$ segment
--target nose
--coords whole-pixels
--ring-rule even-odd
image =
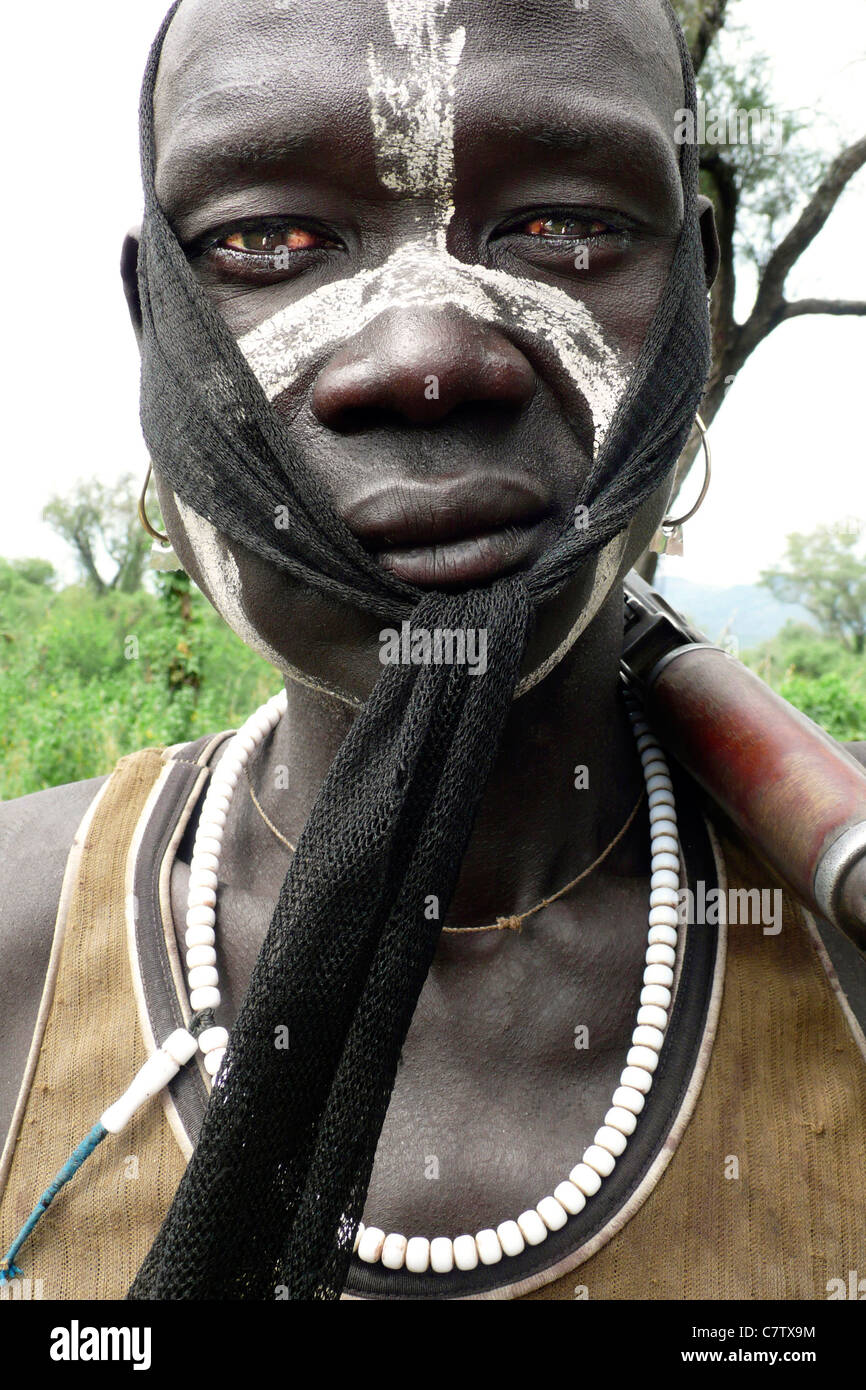
[[[494,326],[475,322],[467,316],[437,309],[413,314],[391,310],[379,316],[336,353],[320,371],[312,393],[312,409],[322,424],[335,431],[348,433],[374,423],[435,424],[463,405],[494,404],[518,410],[530,402],[536,387],[536,373],[524,354]]]

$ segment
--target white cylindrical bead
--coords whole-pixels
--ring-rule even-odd
[[[651,776],[646,779],[646,789],[648,794],[651,795],[658,791],[666,791],[673,794],[673,784],[671,778],[665,773],[658,773]]]
[[[622,1088],[631,1088],[645,1095],[652,1087],[652,1075],[639,1067],[626,1066],[620,1076],[620,1083]]]
[[[209,888],[216,892],[218,885],[218,878],[215,871],[208,869],[201,869],[196,871],[195,876],[195,886],[200,887]]]
[[[668,1011],[672,997],[671,990],[660,985],[645,985],[641,991],[640,1002],[645,1005],[654,1004]]]
[[[219,978],[217,970],[211,965],[203,965],[191,969],[188,973],[188,981],[190,989],[194,991],[204,987],[218,986]]]
[[[679,882],[679,878],[677,873],[668,869],[663,869],[652,872],[651,877],[651,888],[664,887],[668,887],[674,889],[678,888]]]
[[[586,1198],[583,1192],[570,1180],[564,1180],[554,1190],[553,1195],[569,1214],[574,1215],[578,1214],[586,1206]]]
[[[218,1048],[210,1051],[204,1056],[204,1065],[206,1070],[211,1077],[216,1076],[222,1064],[225,1053],[225,1048]]]
[[[190,995],[190,1003],[192,1010],[196,1013],[200,1011],[219,1007],[221,997],[219,989],[215,987],[200,987],[193,990]]]
[[[663,809],[666,818],[672,815],[675,808],[673,791],[663,787],[657,787],[648,793],[647,799],[650,812]],[[651,819],[651,833],[655,833],[652,830],[654,823]]]
[[[678,917],[677,908],[673,905],[665,905],[651,908],[648,919],[648,927],[664,926],[674,931],[674,938],[676,941],[676,928],[678,924]]]
[[[450,1273],[454,1267],[454,1250],[452,1240],[442,1237],[432,1239],[430,1246],[430,1263],[434,1272],[445,1274]]]
[[[378,1228],[372,1227],[367,1227],[364,1232],[359,1244],[357,1252],[359,1259],[366,1263],[373,1264],[378,1262],[380,1258],[385,1239],[385,1232]]]
[[[214,946],[202,944],[191,948],[186,953],[186,965],[189,970],[202,966],[215,966],[217,958]]]
[[[594,1145],[607,1150],[615,1157],[620,1157],[627,1147],[627,1138],[621,1131],[604,1124],[596,1133],[593,1140]]]
[[[458,1269],[468,1271],[475,1269],[478,1264],[478,1250],[474,1238],[466,1233],[455,1238],[453,1242],[454,1262]]]
[[[630,1048],[627,1054],[626,1063],[629,1067],[637,1067],[652,1073],[656,1070],[659,1059],[659,1052],[644,1044],[636,1044]]]
[[[198,1045],[201,1052],[206,1054],[218,1048],[223,1048],[227,1046],[229,1036],[225,1027],[215,1026],[210,1028],[203,1030],[198,1039]]]
[[[648,936],[648,945],[666,945],[674,949],[678,941],[677,929],[679,922],[678,914],[675,914],[677,918],[676,922],[668,924],[664,923],[652,923]]]
[[[541,1199],[535,1208],[548,1230],[553,1231],[561,1229],[567,1222],[568,1214],[562,1204],[551,1194]]]
[[[398,1270],[404,1266],[408,1241],[402,1234],[392,1233],[387,1235],[382,1248],[381,1262],[387,1269]]]
[[[631,1111],[615,1105],[608,1110],[604,1118],[604,1125],[617,1129],[627,1137],[632,1135],[636,1127],[637,1122],[636,1115]]]
[[[511,1257],[518,1255],[524,1251],[526,1243],[522,1232],[516,1221],[508,1220],[497,1226],[496,1233],[500,1241],[504,1253]]]
[[[199,856],[203,854],[208,854],[213,855],[219,858],[222,852],[222,843],[221,836],[217,836],[211,833],[199,833],[195,839],[193,851],[194,856]]]
[[[679,843],[675,836],[665,833],[655,833],[652,840],[653,848],[658,852],[667,852],[673,854],[679,855]]]
[[[405,1262],[407,1270],[413,1273],[426,1273],[430,1265],[430,1241],[423,1237],[411,1237],[407,1244]]]
[[[654,873],[664,870],[668,870],[676,874],[679,873],[680,865],[680,861],[677,855],[665,852],[656,852],[654,845],[651,857],[651,872]]]
[[[647,1027],[663,1031],[667,1028],[667,1012],[658,1006],[650,1005],[640,1005],[637,1015],[637,1027]]]
[[[661,944],[654,944],[648,947],[645,957],[647,965],[660,964],[668,966],[670,969],[674,966],[676,959],[676,955],[674,949],[669,946]]]
[[[211,927],[215,927],[216,917],[214,908],[201,905],[189,908],[186,915],[186,926],[191,927],[202,925]]]
[[[527,1244],[534,1246],[543,1242],[547,1235],[547,1228],[537,1211],[533,1209],[523,1212],[516,1220]]]
[[[645,985],[660,985],[670,989],[673,983],[673,971],[669,965],[658,963],[652,963],[645,968],[643,978]]]
[[[659,888],[651,891],[650,898],[650,909],[661,906],[666,906],[677,907],[679,902],[679,894],[677,890],[668,888]]]
[[[191,910],[200,906],[214,908],[216,904],[216,893],[214,889],[208,887],[198,886],[190,889],[188,900],[188,908]]]
[[[185,941],[188,948],[193,948],[197,946],[214,946],[216,938],[213,927],[203,926],[188,927],[185,934]]]
[[[220,856],[216,854],[205,852],[200,853],[194,852],[191,863],[191,874],[198,876],[207,871],[211,871],[216,874],[219,868]]]
[[[503,1252],[499,1237],[493,1229],[484,1229],[476,1234],[475,1239],[479,1260],[487,1267],[501,1262]]]
[[[598,1145],[594,1144],[587,1148],[583,1156],[583,1163],[593,1169],[603,1177],[608,1177],[615,1167],[615,1158],[612,1153]]]
[[[591,1197],[598,1191],[601,1185],[601,1178],[598,1172],[582,1161],[569,1173],[569,1180],[586,1196]]]
[[[615,1091],[612,1098],[612,1105],[614,1109],[624,1109],[636,1115],[640,1114],[645,1104],[645,1098],[643,1093],[628,1085],[620,1085]]]

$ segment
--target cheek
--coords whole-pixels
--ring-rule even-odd
[[[664,292],[676,246],[676,240],[666,240],[646,249],[609,277],[595,282],[587,282],[583,296],[584,302],[601,324],[607,340],[631,369],[636,363]]]
[[[180,526],[183,528],[185,544],[181,543],[180,550],[189,552],[194,563],[192,567],[193,577],[224,620],[244,643],[272,664],[279,664],[280,657],[251,620],[244,605],[242,580],[236,560],[223,537],[207,520],[199,515],[175,494],[172,500]]]

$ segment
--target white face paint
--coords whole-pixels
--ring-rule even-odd
[[[432,207],[425,229],[391,255],[383,265],[322,287],[288,306],[240,339],[239,345],[270,401],[296,383],[303,371],[317,365],[385,312],[413,308],[458,310],[478,322],[506,328],[515,326],[547,344],[589,405],[595,427],[594,447],[597,454],[628,379],[621,359],[587,307],[556,287],[456,260],[446,250],[446,236],[454,210],[454,79],[466,41],[463,27],[444,35],[439,28],[452,0],[386,0],[397,56],[369,51],[371,114],[380,179],[385,186],[408,197],[423,197]]]
[[[322,287],[289,305],[240,339],[238,344],[269,400],[275,399],[385,312],[412,308],[458,310],[479,323],[520,329],[547,345],[590,408],[594,425],[594,450],[597,455],[628,381],[625,365],[588,308],[557,287],[457,260],[447,252],[446,236],[454,213],[454,81],[466,40],[465,28],[440,31],[452,0],[386,0],[395,50],[380,54],[371,44],[368,53],[370,110],[379,176],[384,186],[408,198],[423,199],[426,211],[417,236],[400,247],[381,266]],[[179,510],[205,580],[223,617],[246,644],[286,672],[287,661],[267,644],[245,615],[238,567],[211,524],[178,499]],[[517,687],[516,696],[533,687],[560,661],[598,611],[618,572],[627,540],[623,533],[600,551],[590,598],[557,649]],[[287,674],[356,706],[361,702],[289,667]]]
[[[247,645],[273,664],[280,666],[284,664],[284,658],[267,643],[250,621],[243,606],[241,577],[234,557],[228,549],[224,539],[212,524],[187,504],[175,492],[174,499],[203,580],[218,611],[227,623]]]

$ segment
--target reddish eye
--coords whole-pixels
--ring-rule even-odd
[[[303,250],[331,244],[326,238],[299,226],[288,226],[269,229],[254,229],[236,232],[222,239],[218,244],[225,249],[241,251],[250,254],[273,255],[281,250]]]
[[[568,219],[552,216],[543,218],[536,218],[525,224],[523,230],[525,234],[541,238],[556,237],[578,239],[585,237],[601,235],[611,230],[607,223],[594,219]]]

